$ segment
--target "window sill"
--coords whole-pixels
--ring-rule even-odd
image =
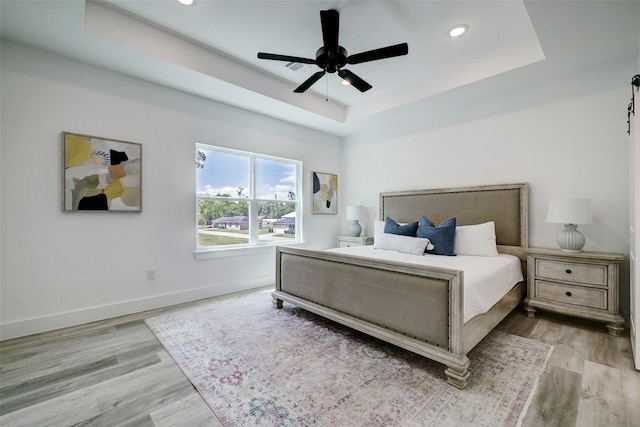
[[[195,260],[202,260],[220,258],[253,255],[260,255],[274,253],[277,246],[298,246],[304,244],[301,242],[294,242],[280,245],[271,244],[269,245],[263,245],[249,246],[234,248],[206,249],[200,250],[196,250],[193,252]]]

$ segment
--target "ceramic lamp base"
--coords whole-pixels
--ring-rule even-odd
[[[581,232],[577,231],[577,225],[573,224],[564,224],[565,229],[557,235],[557,241],[558,245],[563,252],[570,252],[572,253],[581,252],[586,240],[584,235]]]
[[[352,237],[359,237],[362,231],[362,228],[358,221],[359,220],[353,220],[353,221],[350,228],[350,233]]]

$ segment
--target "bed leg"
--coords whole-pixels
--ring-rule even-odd
[[[272,304],[273,302],[273,307],[277,309],[282,309],[283,307],[283,300],[279,299],[278,299],[275,297],[273,297]]]
[[[467,359],[467,363],[461,366],[454,366],[448,365],[447,369],[445,369],[445,373],[447,377],[447,382],[457,388],[462,389],[467,385],[468,380],[470,373],[468,369],[469,362]]]

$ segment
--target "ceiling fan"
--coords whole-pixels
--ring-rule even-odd
[[[260,59],[264,59],[316,65],[323,70],[315,73],[293,91],[297,93],[304,92],[327,73],[337,73],[344,80],[362,92],[369,90],[372,86],[352,72],[343,68],[347,63],[351,65],[366,62],[404,55],[408,54],[408,43],[403,43],[350,55],[345,48],[338,44],[339,26],[339,12],[333,9],[320,11],[321,24],[324,44],[317,50],[315,59],[260,52],[256,55]]]

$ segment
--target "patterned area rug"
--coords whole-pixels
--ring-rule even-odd
[[[148,325],[225,426],[472,426],[514,426],[520,424],[553,348],[542,343],[497,331],[491,333],[469,354],[471,376],[466,389],[460,390],[445,383],[444,366],[317,316],[286,303],[281,311],[272,307],[270,292],[260,292],[148,319]]]

